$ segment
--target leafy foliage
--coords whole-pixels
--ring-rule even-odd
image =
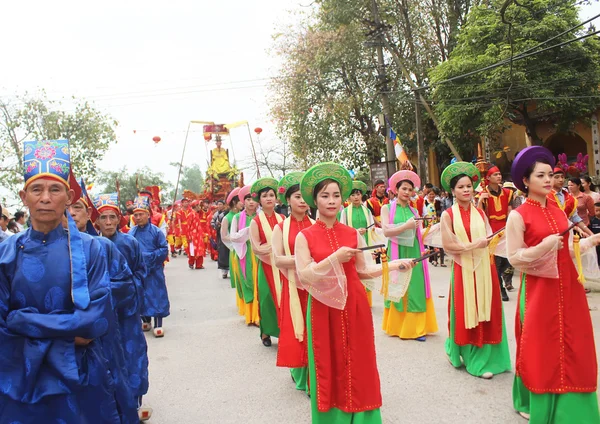
[[[380,92],[385,90],[389,96],[391,125],[409,152],[416,152],[414,96],[404,75],[392,62],[391,53],[402,57],[411,78],[418,86],[427,83],[429,69],[447,58],[456,42],[457,34],[469,10],[480,0],[379,0],[378,4],[383,28],[394,46],[393,52],[384,52],[387,80],[383,81],[378,75],[376,49],[373,44],[376,29],[371,0],[318,0],[300,25],[287,27],[275,36],[274,53],[282,59],[283,66],[271,86],[272,100],[272,114],[282,139],[288,140],[301,169],[320,161],[331,160],[340,162],[350,169],[365,169],[371,162],[379,162],[385,152],[385,138],[377,118],[382,112]],[[447,156],[448,149],[438,142],[439,137],[433,124],[426,123],[424,130],[426,144],[440,147],[440,151]]]
[[[534,144],[542,144],[535,130],[540,122],[550,122],[562,129],[568,129],[576,120],[590,115],[600,104],[598,89],[600,82],[600,43],[597,37],[587,39],[543,52],[457,81],[436,85],[433,95],[435,111],[440,119],[443,132],[456,141],[462,152],[471,153],[480,135],[496,139],[509,122],[524,125]],[[431,73],[432,82],[436,83],[495,63],[528,50],[540,43],[563,32],[579,23],[576,0],[539,0],[518,3],[505,0],[491,0],[484,5],[474,8],[469,15],[467,24],[462,29],[455,48],[447,61],[438,65]],[[548,47],[581,35],[583,31],[562,36],[542,47]]]
[[[155,185],[161,188],[162,203],[171,203],[173,198],[173,186],[170,182],[166,180],[164,174],[154,171],[147,167],[142,168],[130,174],[125,166],[120,170],[116,171],[100,172],[96,187],[103,189],[94,189],[95,194],[118,192],[116,185],[118,179],[120,187],[120,202],[122,207],[125,208],[125,201],[135,199],[139,191],[145,187]]]
[[[23,96],[13,101],[6,99],[0,99],[0,185],[15,193],[22,183],[22,142],[26,140],[39,139],[69,139],[70,145],[72,166],[76,176],[83,176],[87,180],[94,180],[97,174],[97,162],[102,159],[109,146],[116,142],[114,128],[119,124],[115,120],[99,111],[86,101],[75,99],[74,111],[68,112],[62,109],[61,103],[48,100],[44,97],[34,98]]]
[[[204,192],[204,176],[198,164],[195,163],[189,166],[183,166],[180,181],[180,186],[178,192],[180,196],[184,190],[189,190],[193,192],[198,194]],[[179,170],[179,162],[174,162],[169,164]],[[173,200],[170,198],[169,202]]]

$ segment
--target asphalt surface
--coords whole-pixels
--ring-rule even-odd
[[[207,258],[204,270],[189,270],[186,257],[178,257],[167,264],[166,271],[172,315],[164,320],[165,338],[157,339],[147,332],[150,363],[150,390],[143,402],[154,410],[150,424],[243,423],[251,424],[278,423],[310,423],[310,403],[306,395],[295,390],[288,369],[275,367],[277,343],[275,338],[272,348],[261,345],[258,327],[246,327],[243,317],[237,315],[234,289],[230,288],[229,280],[223,280],[215,262]],[[444,346],[447,335],[447,302],[450,268],[431,267],[432,292],[440,331],[428,337],[427,342],[405,341],[387,336],[381,330],[383,308],[381,296],[374,294],[373,316],[375,329],[377,355],[383,399],[382,415],[384,423],[510,424],[527,422],[515,413],[512,407],[512,392],[513,372],[495,376],[491,381],[470,376],[465,370],[453,368],[446,360]],[[517,295],[515,290],[504,304],[507,329],[513,364],[515,352],[514,323]],[[588,296],[594,325],[597,352],[599,347],[597,330],[600,326],[600,293]]]

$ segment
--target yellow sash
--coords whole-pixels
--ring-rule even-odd
[[[492,284],[489,249],[485,247],[460,254],[460,264],[462,268],[465,324],[465,328],[470,329],[478,326],[479,322],[490,321],[491,316]],[[470,205],[470,228],[471,240],[475,241],[487,237],[485,223],[475,206]],[[460,241],[465,244],[470,243],[461,216],[460,207],[457,203],[452,206],[454,232]]]
[[[295,277],[295,269],[290,269],[288,272],[289,300],[290,306],[290,312],[295,335],[296,338],[301,342],[303,341],[305,326],[304,317],[299,298]],[[291,221],[291,217],[289,217],[284,220],[283,227],[283,240],[284,252],[286,256],[292,256],[291,251],[291,247],[289,241],[289,236]],[[309,218],[311,223],[314,224],[313,220]]]
[[[270,254],[271,264],[271,268],[274,281],[277,299],[276,298],[278,308],[281,302],[281,286],[280,271],[275,265],[274,257],[272,248]],[[272,230],[264,212],[262,210],[258,215],[261,225],[265,235],[266,240],[265,244],[270,245],[272,237]],[[283,220],[280,215],[274,212],[276,218],[278,224]]]

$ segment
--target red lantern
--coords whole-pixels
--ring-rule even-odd
[[[153,140],[155,144],[158,144],[161,140],[162,139],[158,136],[154,136],[152,140]]]
[[[254,132],[257,134],[261,134],[263,130],[261,129],[263,128],[258,127],[254,129]]]
[[[205,141],[207,141],[207,142],[211,140],[212,138],[211,134],[207,133],[205,133],[204,136]]]

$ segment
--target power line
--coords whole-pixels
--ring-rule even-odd
[[[600,17],[600,13],[584,22],[573,27],[568,30],[541,43],[523,52],[516,56],[505,59],[491,65],[453,77],[421,87],[416,88],[415,91],[431,88],[432,86],[439,85],[465,78],[472,75],[499,67],[524,58],[539,54],[552,49],[573,43],[573,42],[585,39],[600,33],[600,30],[554,45],[538,51],[534,51],[548,42],[568,33],[591,21]]]

